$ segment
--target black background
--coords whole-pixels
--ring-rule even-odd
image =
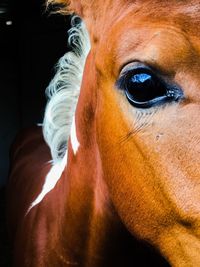
[[[17,132],[24,127],[28,127],[34,124],[42,122],[44,109],[46,101],[45,90],[48,84],[53,77],[55,72],[55,65],[60,57],[68,50],[67,41],[67,32],[70,22],[70,17],[52,14],[52,10],[46,11],[45,2],[42,0],[0,0],[0,122],[1,126],[0,135],[0,187],[6,183],[9,160],[8,161],[9,148]],[[13,25],[7,25],[11,20]]]

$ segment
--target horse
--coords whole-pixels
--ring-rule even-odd
[[[177,267],[200,266],[200,127],[200,12],[199,1],[117,0],[92,1],[88,0],[54,0],[48,4],[61,4],[61,13],[75,14],[81,18],[73,17],[69,36],[69,42],[73,48],[59,62],[55,76],[47,89],[48,101],[45,112],[43,126],[28,130],[18,136],[11,150],[11,166],[7,192],[7,216],[9,234],[13,245],[13,266],[24,267],[72,266],[91,267],[134,266],[172,266]],[[150,257],[156,254],[156,260]]]

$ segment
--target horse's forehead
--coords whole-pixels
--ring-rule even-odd
[[[137,11],[137,15],[147,15],[151,14],[158,15],[158,19],[160,14],[168,14],[169,17],[171,13],[172,14],[181,14],[188,17],[188,16],[197,19],[197,15],[199,18],[200,12],[199,1],[197,0],[188,1],[188,0],[179,1],[175,0],[162,1],[158,0],[106,0],[104,1],[98,0],[96,1],[92,1],[92,4],[90,4],[90,8],[94,7],[97,8],[92,10],[94,13],[96,12],[101,15],[105,13],[109,13],[114,10],[120,14],[129,10]],[[108,18],[109,21],[112,18]],[[89,1],[84,1],[87,2]],[[86,9],[86,4],[85,7]]]
[[[161,70],[163,73],[174,72],[182,64],[189,64],[194,61],[194,55],[197,59],[200,55],[200,51],[198,51],[198,44],[200,44],[200,40],[196,42],[196,39],[191,38],[186,34],[175,27],[168,27],[168,25],[159,25],[149,24],[149,26],[143,25],[134,25],[126,28],[126,32],[118,27],[114,28],[112,32],[108,34],[107,39],[105,39],[100,43],[99,48],[96,54],[96,64],[100,67],[103,63],[102,69],[105,69],[105,63],[107,71],[111,67],[113,73],[118,73],[121,67],[131,61],[136,60],[148,63],[156,68]]]
[[[90,20],[95,29],[95,33],[101,35],[104,30],[109,29],[113,26],[112,25],[126,17],[130,20],[126,20],[126,25],[124,22],[124,28],[133,20],[135,21],[143,19],[144,23],[148,24],[149,20],[152,20],[156,23],[162,23],[162,21],[168,22],[168,24],[174,24],[178,25],[183,28],[189,29],[194,33],[199,34],[200,12],[200,8],[199,1],[194,0],[192,1],[180,1],[170,0],[166,1],[148,0],[136,0],[138,1],[130,0],[119,0],[115,1],[111,0],[99,1],[95,1],[94,6],[90,5],[89,18],[85,18]]]
[[[111,26],[105,28],[104,32],[101,36],[101,41],[98,49],[96,62],[104,65],[101,69],[105,69],[105,64],[109,65],[106,69],[112,68],[117,67],[116,72],[117,74],[119,71],[119,67],[135,59],[154,65],[165,72],[166,71],[172,72],[176,70],[177,66],[182,67],[181,64],[186,64],[189,66],[191,62],[200,57],[200,26],[197,22],[200,15],[200,9],[198,12],[196,5],[176,5],[176,7],[173,11],[173,6],[167,5],[166,4],[158,8],[158,1],[152,1],[151,10],[148,12],[144,12],[149,5],[141,5],[139,9],[129,6],[128,11],[123,10],[120,14],[120,18],[115,21],[113,21]],[[197,16],[194,19],[193,17],[192,9]]]

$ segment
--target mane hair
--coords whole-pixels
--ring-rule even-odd
[[[75,112],[80,90],[83,72],[86,58],[90,49],[90,42],[88,33],[85,25],[78,16],[73,16],[71,22],[72,27],[68,32],[68,43],[71,48],[71,51],[66,53],[59,61],[56,68],[57,70],[54,77],[46,90],[46,94],[48,99],[43,122],[43,134],[46,142],[50,148],[53,162],[53,164],[59,163],[67,152],[67,145],[70,133],[71,126]]]

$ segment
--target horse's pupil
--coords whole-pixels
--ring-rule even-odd
[[[153,99],[157,97],[161,96],[166,93],[165,92],[164,87],[163,89],[161,85],[157,80],[157,79],[150,74],[144,73],[138,73],[140,74],[135,74],[130,77],[128,81],[127,87],[126,89],[128,94],[134,101],[141,102],[145,102]]]

